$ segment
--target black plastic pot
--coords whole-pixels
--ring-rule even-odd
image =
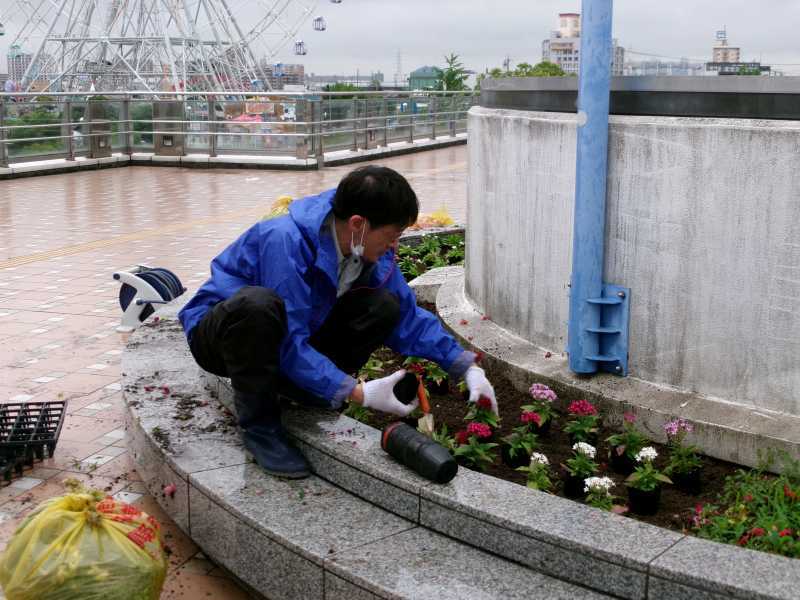
[[[622,454],[619,454],[616,446],[610,448],[610,465],[613,471],[616,473],[624,475],[628,475],[632,473],[635,467],[635,461],[627,455],[627,453],[623,450]]]
[[[449,382],[448,378],[444,378],[440,383],[429,382],[427,387],[432,395],[441,395],[441,396],[449,394]]]
[[[501,456],[504,463],[510,468],[515,469],[519,467],[526,466],[530,463],[530,458],[524,450],[518,450],[513,458],[510,453],[511,447],[509,444],[503,443],[501,446]]]
[[[529,431],[535,434],[540,436],[544,436],[548,434],[551,427],[552,419],[548,419],[544,424],[540,426],[533,422],[529,423]]]
[[[675,487],[691,495],[696,495],[700,493],[702,486],[701,478],[702,468],[698,468],[684,474],[672,473],[669,478],[672,480]]]
[[[568,474],[564,482],[564,486],[563,488],[565,496],[571,498],[581,498],[585,496],[584,487],[584,478],[571,475]]]
[[[651,491],[643,491],[636,488],[628,487],[629,508],[633,513],[641,515],[653,515],[657,513],[659,507],[661,494],[661,487],[658,487]]]

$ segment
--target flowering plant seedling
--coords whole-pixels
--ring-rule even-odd
[[[647,442],[647,438],[637,431],[634,425],[636,416],[631,413],[626,413],[624,416],[623,432],[609,436],[606,440],[610,446],[610,451],[615,452],[619,455],[626,454],[630,459],[634,459],[637,453],[644,447]]]
[[[564,426],[564,431],[572,436],[573,440],[585,442],[590,440],[599,432],[599,422],[600,418],[596,407],[586,400],[578,400],[571,403],[568,408],[568,412],[573,418]]]
[[[411,356],[404,360],[403,365],[408,371],[415,372],[429,382],[439,385],[447,379],[447,373],[443,370],[435,363],[431,361],[417,357]]]
[[[536,434],[530,432],[526,425],[512,429],[512,433],[502,438],[502,441],[509,445],[508,453],[514,459],[519,455],[530,456],[538,444]]]
[[[699,537],[796,558],[800,558],[800,468],[800,463],[786,456],[787,464],[782,475],[773,476],[764,471],[765,465],[751,471],[741,470],[726,479],[723,491],[719,495],[714,504],[697,504],[690,520],[690,527]]]
[[[551,473],[548,458],[543,454],[535,452],[532,453],[529,466],[517,467],[517,471],[525,472],[528,474],[527,487],[542,491],[550,491],[552,488]]]
[[[598,465],[594,461],[596,454],[596,448],[589,444],[582,442],[577,442],[572,447],[574,453],[572,458],[566,460],[566,464],[561,465],[574,477],[586,478],[595,474],[598,469]]]
[[[683,475],[689,473],[701,467],[702,463],[698,448],[692,445],[684,444],[685,435],[693,431],[692,425],[688,422],[682,419],[674,419],[664,425],[664,430],[667,436],[670,453],[669,463],[665,469],[665,473]]]
[[[459,444],[454,451],[454,456],[461,457],[478,470],[483,471],[485,467],[493,463],[495,459],[491,452],[498,444],[494,443],[482,442],[479,440],[489,438],[492,433],[490,427],[483,423],[473,422],[468,424],[466,431],[458,432],[455,437],[457,443]]]
[[[383,368],[387,365],[394,361],[382,361],[375,356],[371,356],[358,372],[358,378],[363,381],[378,378],[383,374]]]
[[[350,402],[345,410],[343,414],[365,424],[369,424],[371,420],[372,414],[371,410],[361,405],[354,402]]]
[[[554,418],[555,414],[554,402],[558,399],[554,391],[544,384],[534,383],[529,390],[532,400],[530,404],[526,404],[521,407],[523,411],[535,413],[539,416],[540,422],[536,424],[541,427],[546,423]]]
[[[449,435],[447,425],[443,425],[438,432],[434,431],[431,436],[432,439],[447,449],[452,453],[456,449],[458,445],[454,437]]]
[[[630,487],[638,489],[645,492],[653,491],[663,483],[671,484],[672,482],[668,477],[656,469],[653,462],[658,455],[656,449],[650,446],[641,449],[634,458],[639,464],[631,475],[626,480],[626,484]]]
[[[584,482],[584,491],[586,494],[586,503],[594,507],[609,511],[613,509],[615,497],[610,493],[610,489],[615,485],[613,480],[608,477],[587,477]]]
[[[470,404],[467,414],[463,419],[467,421],[484,423],[493,428],[499,427],[499,418],[492,409],[491,400],[483,395],[474,403]]]

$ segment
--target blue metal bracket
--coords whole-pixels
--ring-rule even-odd
[[[602,297],[590,298],[586,299],[587,304],[599,312],[599,326],[586,327],[586,334],[597,337],[597,353],[585,355],[583,358],[596,364],[598,370],[606,371],[624,376],[628,374],[628,356],[630,289],[607,283],[602,283]]]

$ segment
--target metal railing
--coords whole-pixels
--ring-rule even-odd
[[[226,93],[134,93],[108,92],[88,94],[60,93],[36,94],[0,94],[0,167],[13,162],[30,162],[57,158],[71,160],[81,156],[97,158],[115,153],[131,154],[140,152],[174,156],[189,154],[293,157],[303,159],[315,157],[321,167],[325,152],[376,148],[398,142],[411,142],[466,133],[466,112],[480,97],[471,92],[357,92],[296,93],[255,93],[237,96]]]

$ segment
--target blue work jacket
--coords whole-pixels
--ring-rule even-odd
[[[339,408],[355,387],[356,380],[338,369],[333,362],[310,345],[309,338],[324,322],[337,299],[338,264],[335,240],[323,223],[332,210],[334,189],[290,203],[288,215],[259,222],[251,227],[211,262],[211,276],[178,314],[189,342],[195,327],[213,306],[233,295],[243,286],[261,286],[275,291],[284,301],[287,319],[287,332],[280,349],[280,368],[282,373],[304,390],[329,401],[332,408]],[[359,283],[366,280],[369,287],[382,286],[395,295],[400,303],[400,320],[385,344],[400,354],[420,356],[434,361],[456,378],[460,377],[474,360],[474,354],[463,350],[433,314],[417,306],[415,295],[396,266],[393,252],[388,251],[374,265],[366,266]]]

